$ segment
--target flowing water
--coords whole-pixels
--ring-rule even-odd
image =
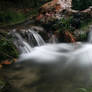
[[[13,92],[87,92],[87,89],[92,88],[92,54],[91,33],[89,38],[90,38],[88,43],[80,43],[82,42],[71,43],[65,44],[67,43],[55,44],[49,44],[51,43],[46,44],[40,36],[39,34],[34,31],[29,29],[26,33],[27,33],[28,38],[27,39],[23,39],[23,37],[19,34],[15,32],[13,32],[13,37],[15,36],[16,40],[15,38],[14,42],[21,53],[18,61],[12,68],[12,70],[6,72],[10,75],[11,75],[9,78],[12,85],[14,85],[15,91],[10,91]],[[34,38],[37,44],[35,46],[34,44],[34,40],[32,43],[32,39]],[[32,36],[34,37],[31,37]],[[83,90],[80,90],[81,89]]]

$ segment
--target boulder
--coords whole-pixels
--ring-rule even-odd
[[[58,18],[58,20],[62,18],[63,15],[71,15],[72,13],[76,13],[77,11],[71,9],[72,5],[71,2],[72,4],[72,0],[53,0],[45,4],[40,7],[39,14],[36,19],[36,20],[46,24],[46,23],[50,22],[54,20],[57,20]]]
[[[42,5],[40,9],[43,11],[45,11],[45,12],[49,10],[53,10],[57,12],[60,11],[65,10],[63,9],[71,8],[72,4],[71,5],[72,1],[73,0],[53,0],[49,2],[43,5]]]

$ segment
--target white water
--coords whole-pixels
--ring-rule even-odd
[[[45,44],[44,40],[42,38],[38,33],[33,30],[29,30],[31,29],[27,30],[30,32],[28,33],[31,33],[34,37],[37,42],[37,45],[40,46]]]
[[[26,30],[19,30],[19,32],[23,33],[21,34],[27,36],[27,39],[24,39],[16,30],[15,28],[10,34],[12,34],[14,41],[15,46],[16,46],[21,54],[30,53],[32,49],[35,45],[38,46],[44,45],[45,43],[41,36],[36,32],[30,29]],[[27,41],[26,42],[26,40],[27,40]]]
[[[80,46],[77,47],[77,49],[75,44],[71,45],[67,44],[57,44],[51,45],[50,44],[43,46],[39,47],[35,47],[30,53],[25,54],[21,54],[20,57],[20,61],[25,61],[32,62],[32,61],[34,62],[47,64],[50,63],[48,64],[58,63],[62,62],[63,64],[63,61],[65,65],[67,65],[71,64],[76,65],[87,66],[92,65],[92,46],[91,44],[87,44]]]
[[[39,46],[37,46],[33,48],[32,48],[30,44],[25,41],[20,35],[16,33],[15,36],[16,34],[16,38],[19,38],[15,41],[14,41],[17,46],[17,47],[21,52],[19,59],[19,61],[23,61],[21,62],[25,61],[32,62],[32,61],[38,63],[51,63],[64,62],[64,63],[66,66],[72,63],[72,64],[76,65],[87,66],[92,65],[92,44],[90,43],[83,43],[79,42],[81,43],[77,42],[72,44],[73,43],[69,44],[64,43],[58,44],[45,44],[44,40],[41,38],[39,34],[34,31],[29,29],[28,32],[28,35],[30,39],[31,40],[30,36],[33,35],[34,39],[37,41],[37,45]],[[89,42],[91,42],[92,39],[91,38],[92,32],[90,32]],[[31,32],[31,35],[29,35],[30,34]],[[43,45],[44,44],[46,45]],[[41,46],[42,45],[44,46]]]

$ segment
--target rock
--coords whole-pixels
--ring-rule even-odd
[[[87,36],[86,33],[88,32],[84,32],[79,29],[83,26],[82,25],[86,24],[86,21],[90,22],[89,21],[92,17],[92,7],[90,6],[89,8],[82,11],[76,10],[74,10],[70,7],[72,7],[72,0],[53,0],[47,3],[42,6],[41,7],[39,12],[39,16],[38,14],[37,19],[38,23],[40,23],[47,31],[48,29],[47,33],[49,34],[51,31],[52,33],[51,39],[54,39],[54,42],[58,42],[56,40],[57,37],[59,40],[59,42],[75,42],[75,40],[79,40],[78,41],[83,39],[83,41],[86,40]],[[64,32],[66,30],[72,30],[72,34],[71,32],[61,33],[62,34],[56,37],[55,33],[54,35],[53,33],[56,29],[57,31],[59,27],[55,28],[53,28],[54,23],[55,24],[58,24],[58,20],[63,20],[61,19],[65,19],[65,23],[66,22],[65,24],[68,24],[71,26],[69,27],[70,29],[65,28],[63,31]],[[76,29],[80,30],[80,32],[79,30],[77,34],[76,32],[77,32]],[[69,19],[68,23],[67,21],[66,18],[67,19]],[[64,39],[70,39],[68,40],[62,40]]]
[[[67,8],[71,8],[72,5],[71,4],[72,0],[52,0],[52,1],[45,4],[40,8],[43,10],[48,11],[50,8],[50,10],[53,9],[55,10],[56,8],[56,12],[58,9],[58,11],[62,11],[62,10]]]
[[[34,30],[35,30],[39,32],[41,32],[45,30],[43,27],[37,26],[34,26],[30,27]]]
[[[65,10],[70,9],[72,5],[71,4],[72,0],[53,0],[45,4],[40,7],[39,14],[36,19],[36,20],[44,23],[49,23],[47,22],[52,21],[56,19],[60,19],[62,16],[61,11],[62,13],[64,9]]]
[[[86,13],[92,16],[92,6],[90,6],[90,7],[82,11],[81,12],[81,13],[85,13],[86,15]]]

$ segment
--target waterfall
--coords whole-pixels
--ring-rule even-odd
[[[10,34],[12,34],[13,37],[13,41],[16,47],[17,47],[20,53],[22,54],[29,53],[32,51],[32,49],[34,46],[41,46],[41,45],[44,45],[45,43],[41,36],[36,31],[29,29],[28,30],[20,30],[20,31],[19,30],[17,31],[15,28]],[[22,35],[19,33],[24,32],[24,33],[22,33]],[[26,37],[22,37],[22,35]],[[19,32],[18,31],[19,31]]]
[[[88,42],[91,43],[92,43],[92,31],[89,32]]]
[[[33,35],[33,36],[36,40],[38,46],[35,47],[35,46],[32,48],[30,52],[25,54],[23,52],[20,56],[19,60],[22,61],[30,61],[28,60],[32,61],[42,63],[63,62],[67,62],[66,65],[69,64],[71,64],[71,62],[77,65],[79,64],[84,65],[90,65],[92,64],[91,60],[92,60],[91,58],[92,54],[91,55],[92,51],[92,45],[89,43],[75,42],[77,43],[65,43],[55,44],[57,43],[51,44],[44,44],[44,42],[42,38],[41,38],[39,34],[34,31],[29,29],[30,30],[26,31],[30,33],[27,33],[30,39],[28,40],[31,40],[31,35]],[[92,35],[90,32],[89,38],[92,38],[91,35]]]
[[[21,61],[28,60],[39,62],[43,62],[47,63],[48,62],[52,62],[65,61],[69,62],[69,61],[77,63],[74,61],[79,60],[76,62],[86,63],[86,64],[91,62],[91,58],[92,54],[91,56],[92,50],[92,44],[88,43],[77,42],[75,43],[65,43],[55,44],[57,43],[51,44],[45,44],[44,40],[42,38],[36,31],[29,29],[28,30],[24,30],[24,34],[23,38],[22,35],[21,35],[15,30],[13,30],[14,40],[15,38],[14,42],[16,46],[19,50],[21,52],[19,60]],[[89,42],[91,42],[92,40],[92,32],[91,30],[89,37]]]
[[[25,41],[19,33],[17,33],[15,29],[11,32],[11,33],[13,37],[13,41],[15,45],[21,54],[23,53],[27,53],[31,52],[32,47]]]
[[[90,28],[89,29],[88,40],[89,43],[92,43],[92,25],[88,27]]]
[[[36,41],[38,46],[44,45],[45,43],[41,36],[35,31],[30,29],[28,31],[29,35],[28,33],[29,40],[32,40],[30,38],[33,34],[33,38],[34,37]],[[31,43],[30,42],[30,44],[31,44]]]

